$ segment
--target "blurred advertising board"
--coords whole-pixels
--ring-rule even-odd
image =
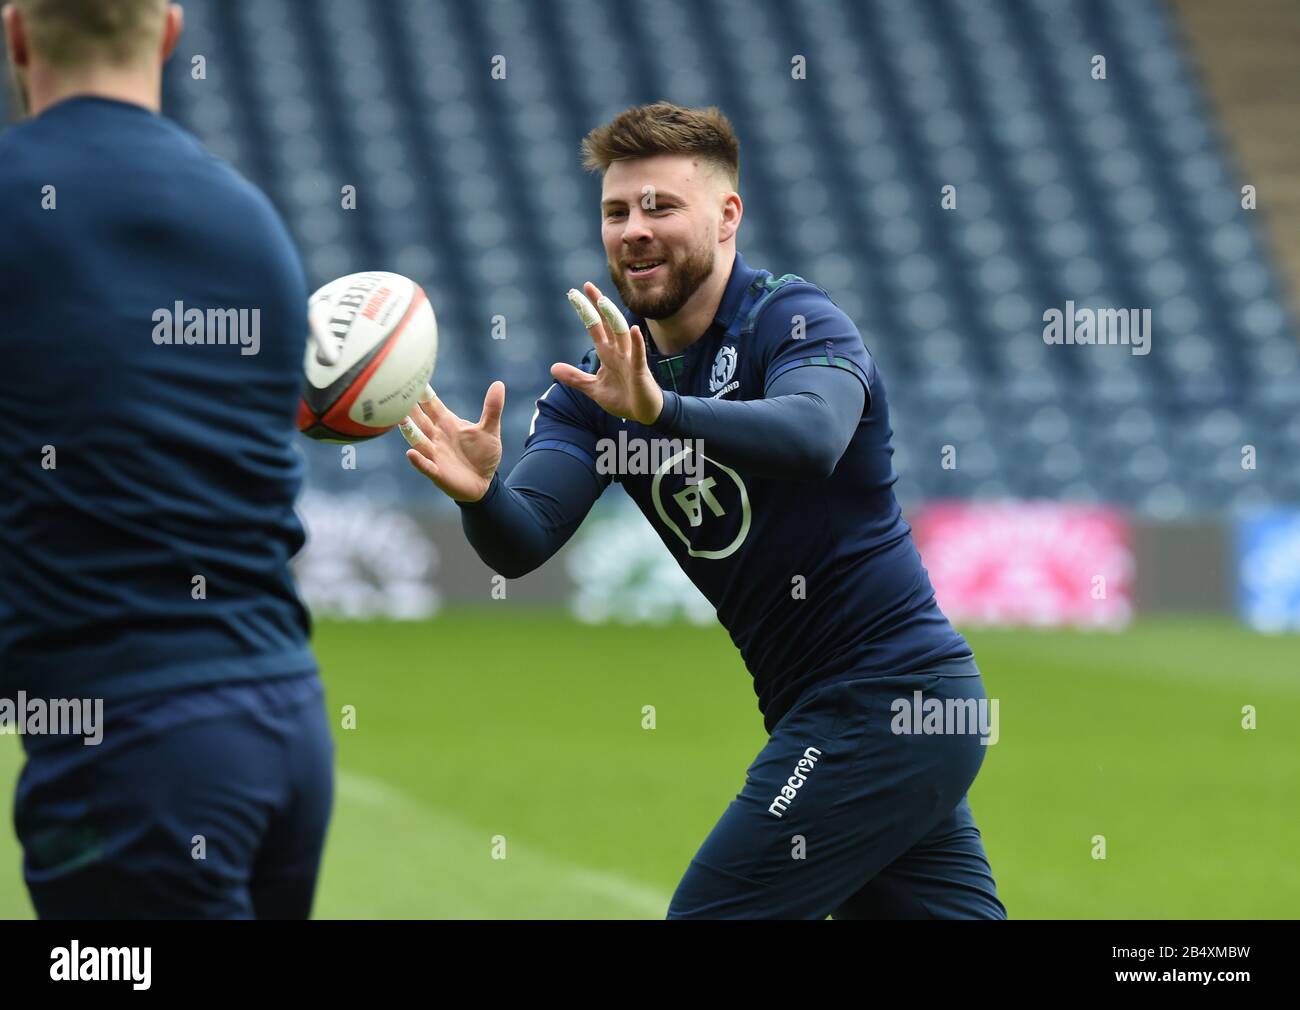
[[[1046,502],[938,502],[925,505],[911,520],[915,539],[943,610],[954,623],[969,625],[1122,628],[1132,619],[1135,565],[1130,521],[1122,511],[1103,506]]]
[[[1272,510],[1239,517],[1236,528],[1237,596],[1240,615],[1246,623],[1257,630],[1268,632],[1300,631],[1300,510]]]

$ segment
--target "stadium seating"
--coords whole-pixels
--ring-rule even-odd
[[[168,111],[272,195],[302,247],[311,285],[357,269],[392,269],[415,277],[432,296],[443,334],[436,386],[452,407],[475,416],[491,378],[508,382],[507,460],[516,455],[551,361],[576,359],[585,342],[563,292],[587,279],[608,283],[599,236],[598,181],[580,171],[577,145],[587,130],[631,104],[658,99],[722,106],[742,137],[743,250],[750,263],[813,279],[857,322],[890,387],[902,497],[1042,497],[1120,502],[1150,516],[1172,518],[1300,499],[1300,349],[1253,211],[1242,210],[1240,181],[1210,118],[1165,8],[1152,0],[800,0],[659,0],[654,5],[572,2],[395,0],[360,7],[350,0],[259,0],[255,3],[188,2],[186,42],[168,70]],[[1042,311],[1076,305],[1152,310],[1152,354],[1140,356],[1123,347],[1047,346]],[[393,444],[359,454],[371,496],[412,502],[422,487]],[[323,489],[356,487],[331,447],[306,446],[312,482]],[[341,210],[342,187],[356,186],[358,211]],[[1245,444],[1256,446],[1258,470],[1241,468]],[[207,80],[192,78],[192,55],[205,55]],[[956,208],[940,207],[941,187],[955,186]],[[956,469],[939,465],[944,445],[956,447]],[[1091,76],[1094,55],[1106,57],[1106,79]],[[806,58],[806,80],[791,77],[794,56]],[[506,339],[492,339],[494,316],[505,317]],[[497,56],[506,58],[504,80],[491,74]]]

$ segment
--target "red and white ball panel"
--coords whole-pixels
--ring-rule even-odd
[[[332,364],[324,364],[314,343],[309,343],[304,363],[305,383],[298,418],[298,429],[311,438],[329,441],[354,442],[376,437],[395,426],[414,408],[433,372],[437,349],[437,327],[435,315],[422,288],[409,278],[391,272],[366,272],[344,276],[320,288],[309,300],[309,308],[323,301],[330,307],[329,318],[320,335],[338,355]]]

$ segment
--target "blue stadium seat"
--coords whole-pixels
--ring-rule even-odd
[[[1115,501],[1161,517],[1300,500],[1300,477],[1276,455],[1300,452],[1300,349],[1273,270],[1163,6],[1155,0],[875,0],[722,0],[706,5],[676,0],[611,9],[598,1],[396,0],[359,10],[350,0],[262,0],[258,3],[189,5],[182,54],[167,67],[166,104],[183,123],[271,194],[300,243],[312,286],[356,269],[396,269],[424,284],[438,313],[442,340],[436,386],[454,408],[475,416],[491,379],[508,382],[507,463],[516,455],[552,361],[577,359],[586,345],[563,294],[586,279],[608,284],[596,205],[599,182],[579,169],[579,143],[586,131],[632,103],[661,99],[722,106],[741,134],[746,215],[740,245],[752,263],[815,280],[857,323],[891,385],[901,497],[1020,495]],[[1151,309],[1153,353],[1139,357],[1120,347],[1047,347],[1042,312],[1066,304]],[[421,492],[398,447],[383,439],[359,454],[369,490],[397,498]],[[313,484],[347,482],[333,448],[305,446]],[[1254,443],[1273,464],[1242,472],[1241,444]],[[941,445],[960,446],[958,470],[940,469]],[[206,56],[207,80],[191,77],[192,55]],[[1096,53],[1108,57],[1107,79],[1090,75]],[[356,187],[357,210],[342,209],[343,186]],[[942,187],[955,186],[957,207],[941,208]],[[791,77],[792,57],[805,58],[804,80]]]

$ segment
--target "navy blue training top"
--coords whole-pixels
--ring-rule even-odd
[[[306,283],[301,263],[282,222],[264,195],[172,122],[138,106],[98,97],[68,99],[0,135],[0,608],[0,695],[22,690],[44,697],[113,697],[198,684],[310,673],[309,621],[287,566],[304,539],[292,506],[301,480],[301,460],[292,444],[306,335]]]
[[[664,412],[652,428],[614,417],[582,394],[556,383],[543,394],[519,464],[506,482],[495,480],[487,498],[462,510],[471,539],[483,539],[484,520],[505,507],[493,504],[517,483],[542,525],[554,531],[552,551],[570,534],[596,496],[612,481],[620,482],[687,575],[710,601],[745,659],[769,731],[809,686],[834,680],[902,674],[971,655],[971,649],[942,614],[893,492],[891,432],[884,381],[855,326],[822,289],[800,278],[751,269],[738,254],[724,296],[708,332],[678,355],[667,357],[648,346],[649,368],[666,391]],[[765,472],[762,466],[728,465],[726,428],[755,424],[755,431],[734,433],[752,460],[752,445],[795,435],[787,426],[804,385],[822,390],[832,405],[846,402],[825,384],[798,382],[802,370],[834,369],[859,381],[865,393],[852,435],[828,474],[815,460],[803,479]],[[596,463],[610,441],[692,436],[687,414],[708,420],[714,437],[705,439],[703,480],[662,452],[656,472],[607,475]],[[778,395],[792,406],[781,419],[755,417],[745,402]],[[586,482],[584,495],[559,487],[565,482]],[[592,372],[599,364],[589,352],[582,366]],[[546,468],[533,461],[540,452],[551,458]],[[834,419],[827,416],[819,427],[831,430]],[[645,320],[629,316],[649,336]]]

